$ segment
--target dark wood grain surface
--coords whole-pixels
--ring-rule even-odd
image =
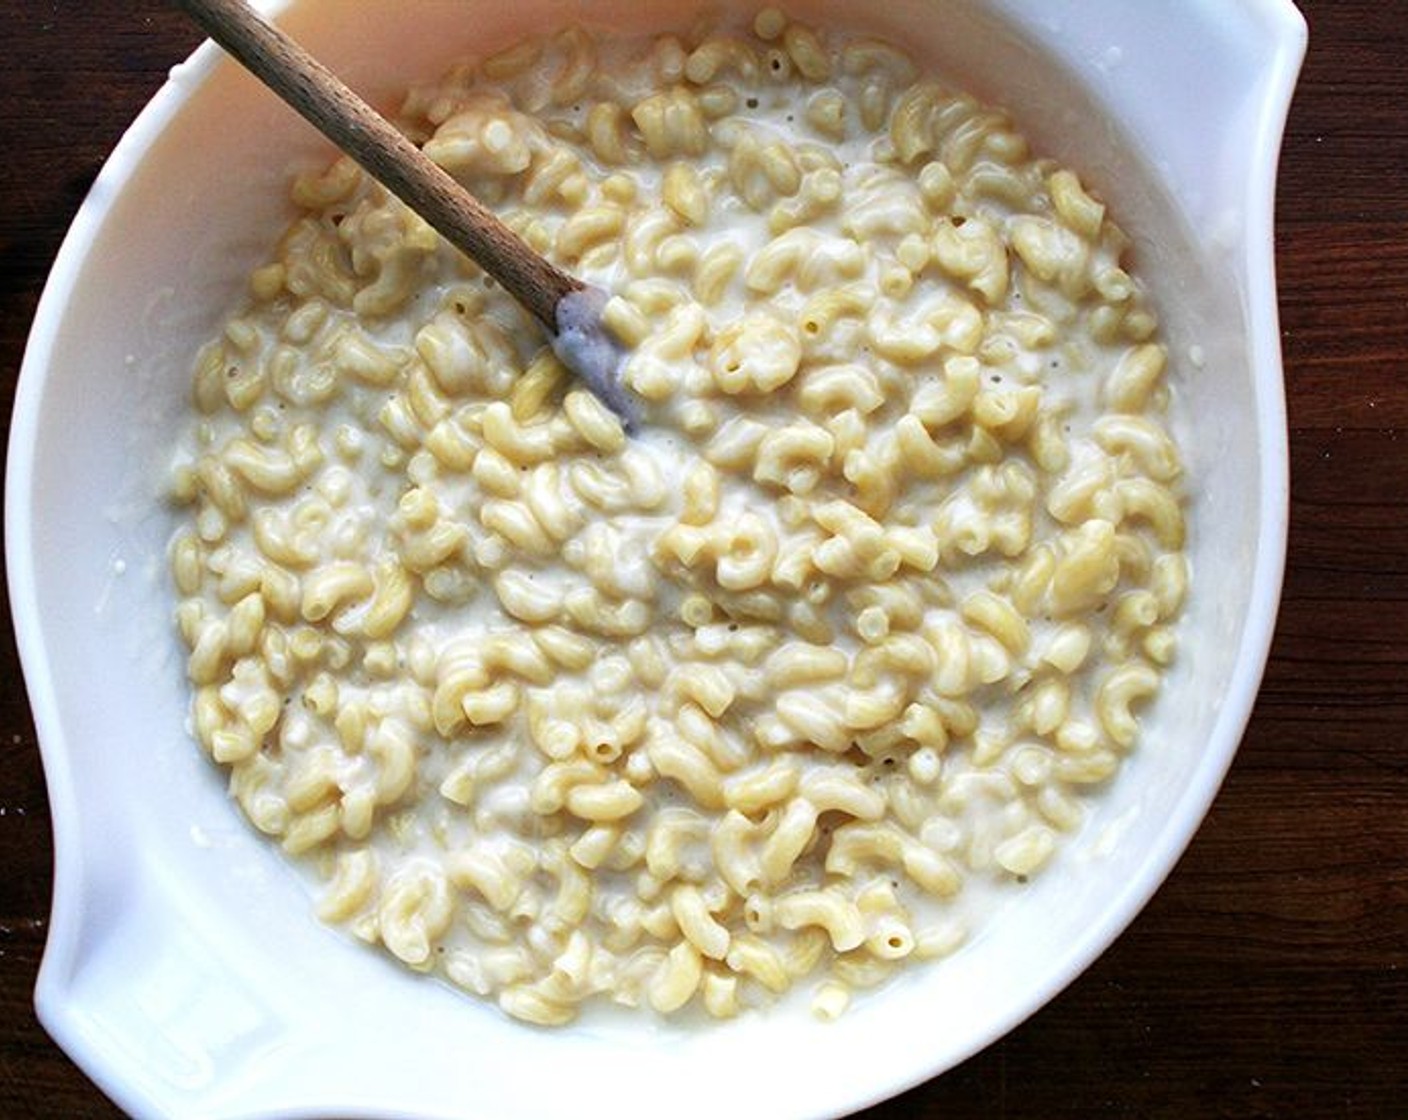
[[[1292,522],[1285,596],[1268,673],[1238,758],[1206,824],[1165,886],[1124,936],[1070,988],[1011,1035],[952,1072],[866,1114],[875,1119],[908,1117],[1408,1117],[1408,20],[1403,0],[1304,0],[1312,44],[1289,124],[1280,173],[1278,255],[1292,457]],[[141,106],[198,40],[188,25],[157,0],[0,0],[0,409],[7,421],[26,333],[59,240],[106,154]],[[6,611],[0,646],[0,1117],[108,1117],[118,1113],[49,1040],[32,1014],[32,989],[46,934],[52,854],[43,776]]]

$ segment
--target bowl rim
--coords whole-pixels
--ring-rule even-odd
[[[207,40],[180,63],[123,134],[78,209],[51,267],[29,332],[16,389],[7,454],[4,500],[5,561],[14,631],[36,730],[50,806],[55,863],[48,936],[35,989],[35,1007],[41,1025],[72,1059],[114,1102],[135,1115],[158,1114],[162,1103],[133,1082],[120,1056],[104,1051],[85,1030],[83,1008],[74,1005],[68,981],[79,948],[83,847],[68,747],[49,677],[50,656],[39,614],[37,580],[30,529],[34,516],[33,468],[49,366],[61,322],[95,239],[120,191],[179,111],[204,87],[225,56]],[[1271,646],[1283,582],[1289,515],[1288,439],[1274,264],[1275,190],[1282,136],[1307,44],[1307,22],[1291,0],[1242,0],[1270,43],[1254,125],[1246,153],[1244,274],[1247,285],[1247,338],[1255,403],[1264,438],[1259,457],[1260,522],[1257,533],[1257,557],[1241,648],[1206,750],[1176,811],[1159,832],[1182,840],[1153,848],[1144,872],[1108,901],[1087,936],[1043,985],[953,1059],[949,1069],[1003,1037],[1066,988],[1106,950],[1148,902],[1186,850],[1228,771],[1250,717]],[[935,1076],[921,1069],[905,1084],[890,1084],[841,1104],[851,1109],[868,1106]],[[255,0],[258,9],[273,15],[298,0]],[[349,1115],[364,1114],[354,1102],[338,1100],[333,1089],[328,1104]]]

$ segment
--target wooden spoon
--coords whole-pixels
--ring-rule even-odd
[[[282,31],[260,18],[243,0],[175,0],[211,38],[495,280],[548,331],[559,359],[633,431],[637,420],[637,406],[620,379],[621,347],[600,322],[607,295],[556,267],[532,249],[405,136]]]

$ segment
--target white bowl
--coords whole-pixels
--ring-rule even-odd
[[[1181,657],[1137,752],[1061,861],[945,966],[912,970],[829,1026],[785,1011],[717,1027],[687,1028],[605,1017],[558,1033],[516,1026],[494,1009],[408,974],[313,921],[303,882],[239,819],[220,778],[188,738],[181,653],[172,632],[164,553],[173,520],[158,498],[168,449],[187,402],[190,361],[281,224],[287,166],[323,148],[290,113],[206,45],[175,73],[117,148],[72,227],[45,292],[22,369],[9,452],[6,529],[12,607],[49,785],[58,852],[52,926],[35,999],[43,1025],[111,1097],[134,1115],[232,1117],[302,1114],[517,1117],[607,1111],[616,1117],[750,1115],[817,1117],[848,1112],[940,1073],[1002,1035],[1068,984],[1124,928],[1170,870],[1208,808],[1248,719],[1270,640],[1282,573],[1287,509],[1286,437],[1272,260],[1273,187],[1280,136],[1307,33],[1289,0],[1204,0],[1138,5],[1121,0],[901,0],[858,13],[844,0],[792,3],[796,16],[888,31],[956,82],[1011,110],[1040,147],[1083,171],[1135,239],[1177,357],[1176,410],[1192,483],[1190,548],[1195,576]],[[517,27],[546,27],[580,10],[562,0],[418,0],[358,0],[356,20],[327,18],[341,0],[297,0],[285,14],[291,31],[374,98],[438,73],[457,56],[502,44]],[[684,0],[608,0],[587,10],[640,26],[669,22]]]

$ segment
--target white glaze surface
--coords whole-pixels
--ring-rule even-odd
[[[1042,46],[1036,55],[958,3],[894,10],[959,82],[1008,105],[1046,147],[1094,176],[1148,254],[1166,244],[1172,256],[1145,258],[1163,303],[1185,308],[1169,322],[1177,346],[1201,337],[1207,371],[1180,387],[1198,429],[1191,470],[1208,481],[1194,503],[1207,532],[1192,542],[1195,566],[1217,576],[1188,630],[1201,655],[1178,678],[1150,736],[1204,745],[1201,754],[1150,752],[1129,788],[1158,793],[1110,801],[1108,823],[1129,820],[1120,849],[1055,902],[1041,896],[977,949],[975,974],[948,984],[905,983],[838,1028],[746,1022],[723,1033],[634,1032],[608,1025],[553,1040],[465,1010],[463,1002],[412,980],[377,980],[385,970],[297,915],[302,888],[239,827],[213,829],[225,796],[181,734],[183,702],[174,644],[162,645],[160,555],[170,524],[145,512],[163,458],[154,432],[169,431],[195,339],[205,336],[257,252],[259,232],[276,224],[284,163],[313,147],[249,82],[225,69],[184,103],[214,62],[206,49],[155,102],[99,179],[54,271],[26,357],[12,433],[7,498],[8,567],[19,639],[49,777],[59,850],[55,916],[37,1000],[44,1025],[134,1115],[460,1114],[467,1080],[474,1081],[477,1113],[525,1116],[609,1102],[618,1116],[651,1115],[661,1092],[689,1083],[679,1115],[713,1115],[747,1083],[759,1114],[814,1116],[846,1112],[951,1066],[1049,999],[1119,932],[1168,871],[1212,798],[1250,708],[1271,634],[1285,543],[1285,440],[1271,263],[1271,194],[1281,125],[1305,38],[1291,5],[1265,1],[1229,8],[1208,3],[1121,16],[1124,5],[1046,4],[1041,19],[998,5]],[[453,3],[431,3],[399,52],[382,51],[370,3],[366,25],[318,21],[328,4],[310,0],[291,14],[291,28],[318,53],[375,91],[405,84],[395,64],[434,74],[472,33],[495,34],[494,18],[463,23]],[[229,181],[202,141],[218,128],[227,153],[265,152],[269,191]],[[250,938],[237,916],[271,897],[283,899],[264,938]],[[648,1058],[639,1085],[624,1088],[616,1075],[622,1050]],[[1199,60],[1222,77],[1218,83],[1155,80]],[[412,1006],[423,1029],[414,1037],[384,1029]],[[153,815],[141,800],[155,781],[172,812]],[[1230,121],[1209,163],[1206,120]],[[1137,131],[1144,163],[1112,138]],[[158,372],[134,387],[124,358]],[[895,1032],[928,1039],[924,1048],[888,1045]],[[153,208],[150,193],[176,182],[186,187]],[[220,236],[209,237],[212,205],[227,219]],[[336,998],[350,982],[363,996],[355,1007]],[[912,19],[913,12],[942,7],[944,22]],[[513,8],[525,20],[563,5]],[[152,294],[180,287],[181,308]],[[935,1016],[934,1007],[965,1007],[964,1016]],[[1215,537],[1220,562],[1201,565]],[[1155,174],[1178,201],[1152,187]]]

